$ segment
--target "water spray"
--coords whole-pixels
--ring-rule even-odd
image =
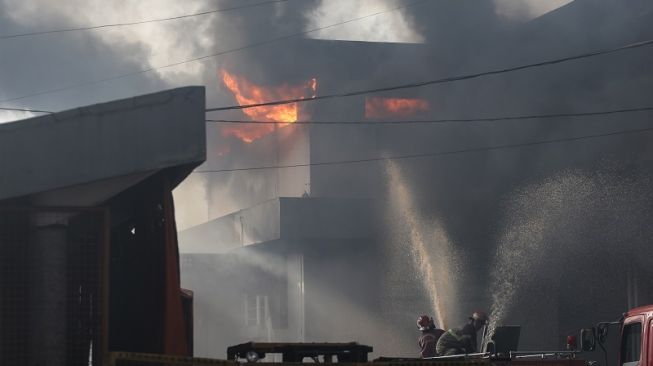
[[[524,293],[539,275],[559,276],[570,269],[565,267],[565,258],[572,258],[580,253],[594,253],[601,250],[609,252],[614,242],[636,243],[641,240],[637,233],[646,226],[649,215],[651,195],[649,178],[637,181],[602,171],[587,173],[580,171],[566,171],[536,184],[532,184],[514,192],[511,198],[506,226],[497,246],[491,278],[493,290],[488,329],[488,340],[494,333],[497,326],[504,322],[515,301],[525,298]],[[587,235],[600,236],[604,241],[603,247],[595,241],[587,241]],[[610,222],[611,226],[602,226],[601,222]],[[551,253],[556,253],[557,257],[552,258]],[[617,258],[613,258],[614,263],[618,263]],[[642,240],[643,245],[649,244]]]
[[[433,267],[433,261],[423,237],[420,227],[408,189],[396,164],[392,161],[388,161],[386,166],[390,182],[392,192],[391,196],[392,204],[396,206],[402,220],[402,224],[407,227],[413,252],[413,259],[417,268],[423,269],[422,274],[422,280],[435,314],[435,317],[440,328],[446,329],[447,323],[445,317],[444,307],[440,295],[438,287],[436,284],[435,271]]]

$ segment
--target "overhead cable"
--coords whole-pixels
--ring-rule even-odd
[[[315,166],[326,166],[343,165],[374,162],[435,157],[477,152],[491,151],[507,149],[522,148],[534,146],[578,141],[597,138],[653,131],[653,127],[645,128],[615,131],[605,133],[544,140],[522,143],[507,144],[482,147],[461,149],[419,154],[401,155],[397,156],[335,161],[271,166],[265,166],[241,168],[236,168],[194,171],[193,173],[218,173],[244,171],[251,171],[275,169],[292,168]]]
[[[291,125],[305,125],[309,124],[314,125],[395,125],[418,124],[437,124],[467,122],[485,122],[504,121],[519,120],[538,119],[569,118],[585,116],[592,116],[649,111],[653,111],[653,106],[618,109],[599,111],[568,113],[562,113],[531,115],[503,116],[494,117],[445,119],[427,120],[381,120],[373,121],[369,120],[361,121],[307,121],[285,122],[254,120],[207,119],[206,122],[212,123],[233,124],[268,124]]]
[[[0,103],[8,102],[33,97],[72,89],[125,78],[185,64],[204,60],[231,53],[253,48],[317,32],[323,30],[358,21],[406,8],[427,1],[425,0],[419,0],[414,2],[404,5],[358,17],[305,31],[299,32],[262,41],[243,46],[222,51],[177,62],[159,66],[155,66],[128,73],[108,77],[79,83],[57,88],[45,90],[7,99],[0,100]]]
[[[390,91],[416,88],[430,85],[446,83],[512,72],[521,70],[546,66],[598,56],[605,55],[632,49],[653,45],[653,39],[641,41],[610,49],[596,51],[565,57],[516,66],[469,74],[448,77],[437,79],[406,84],[402,84],[384,87],[316,96],[311,98],[300,98],[288,99],[259,103],[240,105],[235,105],[220,107],[206,108],[207,112],[231,110],[238,110],[266,106],[271,106],[295,103],[304,103],[319,100],[349,97]]]
[[[15,34],[0,35],[0,40],[41,35],[70,32],[117,27],[131,26],[149,23],[169,21],[195,17],[217,13],[232,11],[241,9],[250,8],[276,3],[282,3],[290,0],[272,0],[252,4],[211,10],[182,15],[164,18],[158,18],[140,21],[116,23],[99,25],[94,25],[82,27],[68,28]]]

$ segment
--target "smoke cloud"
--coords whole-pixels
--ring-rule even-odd
[[[37,115],[36,113],[20,111],[2,111],[2,113],[0,113],[0,123],[9,122],[22,119],[26,119]]]
[[[495,6],[495,11],[497,15],[508,18],[518,20],[529,20],[547,13],[569,3],[574,0],[555,0],[543,2],[544,1],[530,0],[523,1],[503,0],[494,0]]]
[[[357,17],[384,11],[388,11],[385,15],[372,17],[359,22],[339,27],[322,30],[310,34],[310,38],[323,39],[357,41],[378,42],[422,43],[424,39],[416,30],[412,21],[403,11],[390,11],[404,3],[397,1],[390,1],[384,0],[380,1],[368,0],[349,2],[322,0],[316,8],[307,14],[307,29],[316,29]]]

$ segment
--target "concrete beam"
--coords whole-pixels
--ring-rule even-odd
[[[206,154],[205,119],[205,92],[203,87],[185,87],[162,92],[89,106],[0,125],[0,199],[16,197],[120,177],[151,172],[175,166],[199,164],[205,160]]]

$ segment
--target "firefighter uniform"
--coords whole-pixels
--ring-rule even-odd
[[[420,349],[420,354],[421,358],[433,357],[437,356],[436,349],[436,345],[439,339],[445,331],[441,329],[434,328],[423,331],[418,341]]]
[[[487,324],[488,320],[487,314],[481,311],[476,311],[469,317],[469,321],[465,326],[460,329],[451,329],[444,333],[440,338],[436,346],[436,350],[439,355],[444,356],[460,354],[468,354],[477,352],[477,333],[481,328]]]
[[[451,355],[475,353],[477,342],[476,331],[472,324],[467,324],[461,329],[450,329],[443,334],[439,339],[436,346],[436,351],[439,356],[447,356]]]

